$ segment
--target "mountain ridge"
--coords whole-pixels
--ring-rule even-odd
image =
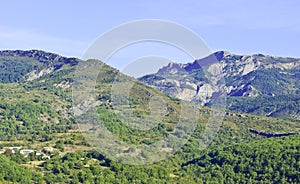
[[[0,62],[5,63],[11,70],[0,69],[7,72],[0,82],[0,134],[1,146],[5,147],[18,146],[35,151],[26,157],[19,153],[11,153],[5,149],[0,157],[0,183],[117,183],[260,183],[268,183],[272,181],[276,183],[299,183],[299,135],[268,138],[250,132],[249,128],[268,133],[299,132],[299,122],[284,119],[231,112],[226,110],[225,116],[216,134],[206,137],[204,131],[211,114],[217,114],[218,110],[206,107],[195,106],[200,113],[195,130],[189,138],[183,135],[190,128],[184,127],[178,131],[173,132],[179,122],[182,107],[179,99],[168,96],[128,76],[109,66],[104,64],[99,72],[95,88],[95,113],[114,137],[121,141],[132,144],[130,148],[126,147],[110,146],[109,142],[113,139],[104,139],[108,134],[98,134],[97,130],[98,126],[87,127],[96,138],[94,142],[98,145],[105,145],[113,150],[121,148],[119,153],[125,156],[123,160],[134,162],[134,158],[129,155],[133,153],[141,154],[142,158],[162,158],[163,153],[148,154],[147,150],[139,152],[137,148],[141,145],[150,145],[165,138],[171,134],[182,136],[186,142],[176,153],[164,160],[147,165],[128,165],[108,157],[103,150],[93,149],[91,141],[87,141],[87,137],[83,135],[84,129],[78,129],[78,123],[72,112],[72,86],[77,65],[73,65],[63,60],[59,62],[51,60],[43,62],[58,64],[62,66],[32,80],[26,80],[22,78],[34,70],[41,71],[50,68],[32,57],[18,56],[1,56]],[[152,115],[149,111],[150,103],[159,113],[165,111],[169,113],[163,113],[163,120],[147,131],[135,129],[140,120],[133,124],[126,123],[126,119],[120,119],[119,113],[129,107],[135,117],[144,117],[147,121]],[[129,105],[122,106],[120,111],[116,110],[111,91],[112,85],[116,82],[121,84],[130,81],[135,82],[130,91]],[[205,150],[198,149],[202,140],[213,141]],[[198,79],[205,79],[202,72],[191,70]],[[156,103],[151,103],[151,97],[159,96],[164,98]],[[84,94],[82,99],[84,107],[89,98]],[[163,100],[167,108],[157,108]],[[53,148],[53,152],[44,151],[45,146]],[[171,149],[167,145],[161,148],[163,152]],[[36,153],[50,155],[47,159]],[[172,139],[168,144],[174,142],[176,146],[178,141]],[[211,126],[216,127],[215,121]],[[192,83],[185,86],[191,87]]]
[[[261,54],[247,55],[238,55],[232,54],[226,51],[219,51],[205,58],[198,59],[191,63],[184,64],[176,63],[171,63],[164,67],[160,68],[156,74],[152,74],[139,78],[143,82],[173,97],[209,106],[212,98],[221,90],[228,95],[228,109],[231,110],[244,113],[252,113],[260,115],[279,117],[284,117],[296,119],[300,119],[299,103],[300,85],[297,81],[300,79],[300,59],[296,58],[271,56]],[[65,65],[76,66],[80,60],[72,57],[70,58],[53,53],[39,50],[4,50],[0,52],[1,63],[0,64],[1,81],[6,83],[35,80],[60,69]],[[208,61],[211,56],[219,62],[203,67],[199,65],[202,61]],[[282,99],[287,99],[287,104],[283,103]],[[64,82],[69,85],[72,80]],[[225,81],[219,81],[221,77]],[[65,84],[55,84],[59,86]]]
[[[1,58],[0,67],[1,81],[5,83],[15,82],[19,82],[23,80],[33,80],[41,77],[52,72],[60,69],[64,64],[68,64],[72,66],[77,65],[79,60],[75,58],[70,58],[61,56],[57,54],[52,53],[39,50],[26,50],[28,51],[20,50],[2,50],[0,53],[0,60]]]
[[[237,55],[222,51],[218,51],[205,58],[195,60],[194,62],[183,64],[171,63],[166,66],[159,69],[157,73],[152,74],[139,78],[143,82],[163,92],[180,99],[194,102],[203,105],[208,105],[215,94],[223,90],[227,94],[229,101],[228,105],[230,110],[233,110],[248,113],[253,113],[270,116],[282,116],[280,114],[286,106],[279,104],[282,99],[297,98],[296,102],[292,100],[289,103],[299,103],[298,97],[300,93],[300,86],[297,81],[300,79],[300,59],[296,58],[268,56],[262,54],[246,55]],[[273,110],[267,110],[268,106],[261,109],[258,105],[264,103],[258,103],[263,101],[264,96],[270,101],[270,97],[274,97],[273,101],[279,102],[273,106],[282,106],[281,109],[274,113]],[[248,103],[257,104],[253,109],[248,110],[238,108],[241,106],[247,106]],[[208,63],[212,60],[211,65],[203,64],[201,67],[201,62]],[[289,116],[290,112],[285,112],[283,116]],[[296,104],[295,110],[300,106]],[[220,79],[224,79],[223,83]],[[214,60],[219,61],[214,63]],[[300,113],[298,110],[296,114]],[[280,95],[281,97],[276,100]]]

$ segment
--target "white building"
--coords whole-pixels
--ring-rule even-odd
[[[26,156],[27,155],[28,157],[29,154],[34,152],[34,150],[30,149],[22,149],[24,150],[20,150],[20,152],[21,154]]]
[[[5,149],[1,149],[0,152],[0,154],[4,154],[6,150]]]
[[[53,149],[55,148],[51,147],[44,147],[44,150],[51,152],[53,152]]]

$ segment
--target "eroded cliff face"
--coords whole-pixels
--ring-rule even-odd
[[[235,55],[223,51],[219,51],[205,58],[194,61],[194,62],[185,64],[171,63],[166,66],[161,68],[157,73],[140,78],[141,81],[157,89],[174,97],[185,100],[194,102],[202,105],[209,104],[217,93],[223,93],[230,97],[243,97],[246,99],[256,99],[264,97],[277,97],[283,95],[300,95],[300,89],[299,81],[300,77],[300,59],[279,57],[267,56],[261,54],[251,55]],[[266,116],[274,110],[264,112]],[[229,107],[233,104],[229,101]]]

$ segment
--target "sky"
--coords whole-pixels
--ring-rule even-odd
[[[0,49],[38,49],[57,53],[66,56],[82,57],[91,44],[100,36],[109,30],[127,22],[146,19],[159,19],[174,22],[187,28],[199,36],[212,51],[225,50],[235,54],[251,54],[260,53],[268,55],[296,57],[300,58],[299,44],[300,40],[300,0],[233,0],[229,1],[219,0],[189,0],[185,1],[179,0],[144,1],[140,0],[120,1],[111,0],[107,1],[88,0],[84,1],[69,0],[61,1],[56,0],[46,1],[31,0],[23,1],[12,0],[6,1],[2,0],[0,14],[1,18],[0,27]],[[118,68],[124,68],[127,64],[122,63],[121,60],[137,60],[143,56],[156,55],[167,57],[161,53],[165,50],[171,61],[188,61],[192,59],[174,51],[167,45],[161,46],[146,44],[142,46],[136,46],[123,53],[116,53],[112,60],[112,65]],[[129,55],[135,53],[139,54],[129,57]]]

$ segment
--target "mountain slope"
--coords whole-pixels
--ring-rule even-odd
[[[299,137],[295,136],[287,137],[281,139],[275,138],[267,139],[259,141],[253,141],[246,143],[242,143],[238,145],[227,145],[221,146],[213,150],[207,151],[204,155],[199,158],[195,159],[183,164],[183,170],[191,176],[197,177],[202,181],[213,181],[217,183],[299,183],[300,167],[299,157],[300,155],[298,141]]]
[[[0,51],[0,70],[1,82],[5,83],[16,82],[27,80],[32,80],[36,79],[61,68],[65,64],[70,64],[72,67],[78,63],[78,59],[72,58],[67,58],[56,54],[35,50],[26,51],[18,50],[6,50],[4,51]]]
[[[221,89],[226,92],[228,109],[241,112],[277,117],[284,117],[298,119],[300,118],[300,100],[299,96],[300,92],[300,86],[299,82],[300,76],[300,59],[266,56],[261,54],[249,56],[237,55],[231,54],[227,52],[220,51],[206,58],[197,60],[193,63],[181,64],[172,63],[162,68],[155,74],[145,76],[140,78],[140,80],[155,88],[175,97],[201,104],[210,105],[211,100]],[[211,57],[216,58],[220,63],[210,65],[205,68],[201,67],[197,64],[209,59]],[[210,82],[223,77],[225,81],[215,85]]]

